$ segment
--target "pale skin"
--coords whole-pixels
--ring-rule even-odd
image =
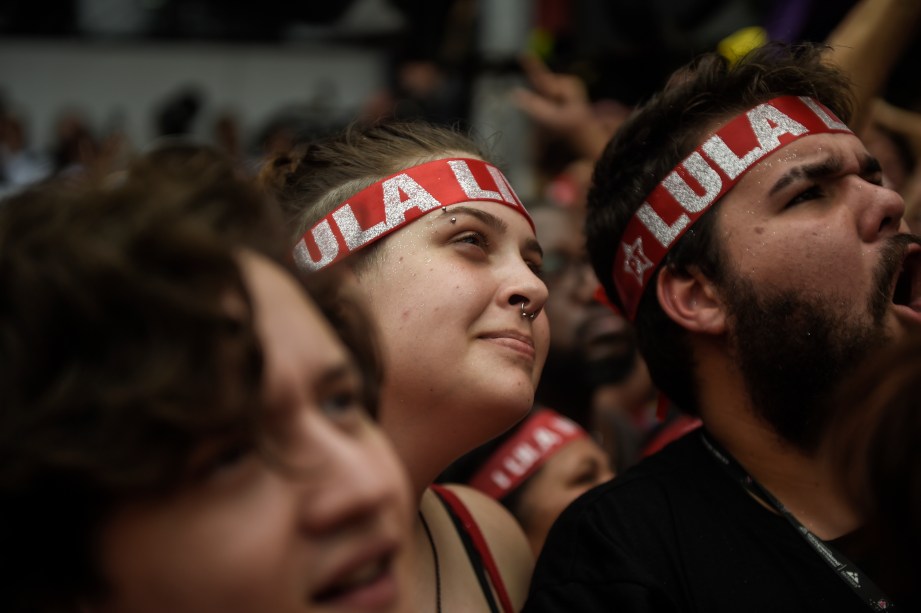
[[[103,528],[100,546],[101,568],[112,589],[104,602],[83,608],[88,613],[196,613],[333,612],[406,613],[411,610],[411,503],[409,481],[389,442],[360,405],[360,374],[342,344],[295,281],[277,265],[253,253],[243,253],[240,263],[254,304],[255,322],[264,353],[264,401],[274,442],[290,470],[282,470],[250,445],[219,439],[206,441],[190,460],[194,476],[188,485],[163,498],[123,504]],[[229,296],[228,310],[240,302]]]
[[[823,294],[829,302],[852,317],[869,321],[868,296],[873,289],[873,274],[886,239],[906,230],[902,198],[882,185],[882,173],[859,139],[846,133],[809,135],[769,156],[752,169],[721,201],[716,227],[728,258],[758,286],[778,287]],[[800,522],[822,539],[835,539],[859,527],[859,518],[834,489],[826,467],[817,457],[785,442],[756,412],[726,339],[730,324],[721,292],[699,272],[683,278],[664,268],[658,277],[656,289],[660,303],[670,317],[691,331],[702,420],[712,435],[760,482],[782,502]],[[885,320],[885,331],[895,339],[921,326],[921,312],[891,302]],[[921,249],[913,244],[910,253]]]
[[[441,603],[445,610],[485,610],[486,602],[456,531],[440,502],[426,488],[457,457],[514,424],[529,411],[548,347],[549,330],[543,311],[533,320],[521,316],[522,301],[529,312],[543,308],[548,291],[535,272],[541,262],[541,251],[527,219],[510,207],[490,202],[461,202],[428,214],[391,235],[379,248],[378,261],[354,277],[355,285],[368,304],[380,334],[386,377],[381,392],[380,421],[409,471],[415,498],[433,533],[441,578]],[[500,504],[469,488],[452,486],[474,515],[495,558],[515,609],[523,607],[534,561],[526,537],[512,516]],[[436,598],[435,559],[420,519],[415,526],[416,604],[419,610],[434,610]]]

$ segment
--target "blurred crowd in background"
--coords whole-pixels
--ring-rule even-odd
[[[17,75],[0,73],[0,199],[41,182],[116,185],[130,175],[131,163],[158,150],[182,157],[199,146],[228,157],[234,181],[247,182],[295,157],[322,147],[317,140],[355,124],[372,125],[383,119],[418,119],[471,132],[489,146],[522,197],[542,249],[541,277],[549,329],[549,351],[537,388],[532,416],[454,462],[435,482],[475,483],[492,456],[512,457],[548,431],[556,441],[545,457],[532,456],[513,492],[491,492],[522,522],[534,553],[539,555],[547,532],[562,509],[584,491],[625,471],[703,423],[659,395],[639,352],[633,327],[601,294],[585,248],[586,198],[596,163],[611,138],[633,110],[665,85],[673,72],[701,53],[716,51],[730,61],[771,41],[829,43],[842,72],[853,79],[857,112],[849,125],[882,164],[882,184],[899,192],[905,201],[905,220],[921,234],[921,84],[914,75],[921,58],[921,39],[909,23],[881,46],[874,37],[885,37],[887,18],[871,0],[348,0],[298,3],[264,0],[258,6],[234,0],[51,0],[41,4],[15,0],[0,5],[0,68],[17,65],[2,56],[9,45],[29,41],[103,46],[112,54],[136,44],[155,50],[202,42],[218,49],[291,51],[298,57],[354,49],[377,56],[382,74],[358,105],[345,107],[335,95],[308,94],[301,100],[279,96],[273,112],[246,118],[210,96],[206,87],[192,81],[162,92],[147,120],[149,135],[130,132],[117,118],[140,110],[121,100],[107,99],[108,121],[53,95],[56,112],[49,126],[38,126],[30,111],[38,103],[16,89]],[[544,306],[529,314],[521,300],[521,319],[533,320]],[[47,143],[33,137],[39,127],[50,136]],[[304,83],[313,79],[305,66]],[[17,70],[34,69],[25,61]]]
[[[255,11],[249,2],[205,0],[113,1],[101,0],[56,0],[39,4],[14,0],[0,6],[0,35],[7,41],[27,40],[108,41],[169,45],[177,42],[206,41],[237,45],[285,45],[300,41],[333,45],[343,45],[379,53],[387,72],[380,87],[356,110],[337,108],[331,100],[279,100],[277,112],[244,121],[234,113],[208,107],[215,102],[193,83],[165,93],[149,123],[151,136],[194,135],[228,150],[246,168],[253,169],[264,156],[363,117],[422,117],[440,123],[467,125],[475,123],[475,89],[495,85],[486,76],[525,83],[519,56],[527,53],[543,62],[550,71],[577,76],[595,112],[615,125],[629,109],[663,84],[666,75],[696,54],[716,48],[729,54],[769,40],[823,41],[854,4],[854,0],[512,0],[354,0],[296,3],[266,0]],[[103,172],[124,163],[125,156],[149,143],[132,141],[111,118],[102,124],[64,101],[52,127],[41,126],[53,136],[51,143],[38,143],[29,137],[37,128],[29,112],[31,101],[7,85],[0,74],[0,188],[4,192],[34,180],[79,169]],[[567,180],[547,186],[579,156],[565,135],[537,122],[529,126],[529,155],[535,194],[550,189],[560,198],[577,198]],[[892,72],[883,97],[895,107],[915,111],[921,106],[921,89],[911,69],[921,57],[921,43],[908,46]],[[906,177],[913,169],[918,143],[910,132],[893,138]],[[130,112],[113,99],[111,117]]]
[[[434,123],[476,130],[485,88],[500,88],[491,101],[507,113],[512,109],[527,127],[524,135],[505,121],[505,149],[496,156],[512,167],[513,180],[533,211],[545,253],[545,278],[551,289],[552,345],[538,400],[563,412],[594,433],[621,469],[695,424],[673,412],[674,430],[655,440],[667,424],[656,419],[656,395],[632,341],[630,327],[594,300],[595,279],[588,266],[581,238],[581,214],[594,160],[631,109],[663,85],[668,74],[701,52],[716,50],[730,58],[769,41],[827,41],[857,3],[852,0],[514,0],[354,0],[331,3],[289,3],[267,0],[254,12],[250,3],[204,0],[163,0],[159,2],[107,2],[103,0],[60,0],[48,3],[7,2],[0,10],[0,33],[8,40],[115,41],[169,46],[179,41],[217,42],[236,46],[269,45],[284,49],[294,41],[310,41],[319,54],[329,44],[379,52],[387,74],[357,110],[338,108],[331,99],[279,100],[277,111],[244,123],[238,115],[215,108],[205,92],[191,84],[166,93],[149,119],[151,139],[144,143],[111,125],[100,125],[64,101],[51,129],[52,143],[44,145],[30,140],[29,100],[20,99],[14,90],[0,90],[0,192],[9,194],[26,185],[53,177],[103,177],[122,170],[133,155],[170,137],[192,138],[227,152],[243,176],[252,176],[274,155],[357,121],[422,118]],[[898,45],[863,134],[885,167],[887,180],[906,197],[909,220],[918,215],[919,184],[915,171],[921,144],[921,88],[912,70],[921,58],[921,39]],[[525,185],[513,165],[526,163],[531,185]],[[479,134],[489,143],[493,134]]]

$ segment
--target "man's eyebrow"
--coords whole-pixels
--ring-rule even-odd
[[[814,180],[832,176],[839,172],[843,167],[843,161],[841,157],[833,155],[819,162],[812,164],[806,164],[792,168],[779,179],[770,190],[768,194],[772,196],[797,180],[804,179],[809,179]]]

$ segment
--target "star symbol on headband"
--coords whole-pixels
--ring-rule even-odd
[[[642,237],[637,237],[633,244],[623,244],[622,247],[624,251],[625,258],[624,265],[624,271],[631,274],[636,278],[638,285],[642,286],[645,271],[646,271],[654,266],[653,262],[647,257],[643,251]]]

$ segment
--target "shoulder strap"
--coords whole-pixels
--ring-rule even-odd
[[[483,572],[484,568],[487,572],[505,613],[515,613],[514,609],[495,562],[483,535],[469,511],[456,494],[448,489],[437,484],[431,484],[431,488],[444,505],[460,536],[468,555],[472,559],[474,569],[492,611],[498,613],[491,589]]]

